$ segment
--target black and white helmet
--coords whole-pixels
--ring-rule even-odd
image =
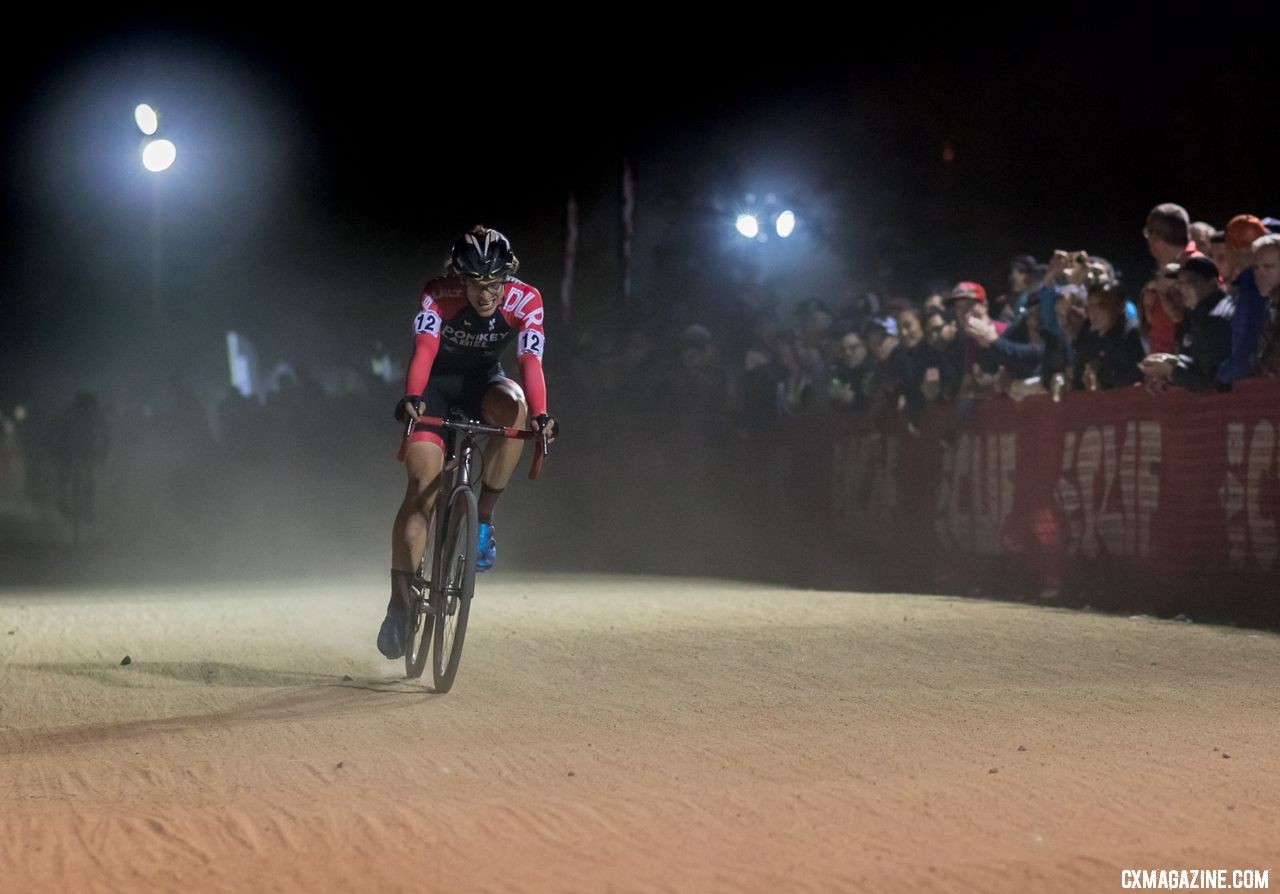
[[[477,226],[454,242],[451,254],[451,268],[456,275],[478,279],[491,279],[513,273],[518,263],[512,251],[510,243],[506,236],[496,230]]]

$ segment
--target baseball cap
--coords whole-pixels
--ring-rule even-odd
[[[1225,240],[1227,244],[1240,248],[1245,248],[1251,245],[1254,240],[1268,233],[1264,223],[1257,217],[1249,214],[1239,214],[1230,219],[1225,229]]]
[[[987,296],[984,287],[978,283],[965,281],[959,283],[953,288],[950,297],[946,300],[949,302],[966,299],[978,301],[986,305],[987,301]]]
[[[1181,264],[1181,270],[1191,272],[1202,278],[1214,280],[1219,279],[1219,271],[1217,266],[1209,257],[1202,255],[1197,255],[1189,258]]]

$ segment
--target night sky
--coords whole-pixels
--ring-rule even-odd
[[[632,24],[575,21],[572,41],[551,20],[504,20],[499,34],[476,18],[243,26],[81,22],[5,37],[3,287],[6,323],[0,331],[0,403],[107,378],[137,388],[174,361],[219,376],[222,332],[231,327],[322,364],[399,337],[419,284],[436,270],[456,232],[478,221],[507,230],[524,262],[522,274],[556,302],[561,278],[566,196],[579,199],[581,231],[574,309],[578,330],[625,323],[661,329],[714,311],[716,298],[743,275],[726,227],[747,193],[776,192],[800,213],[805,240],[767,272],[772,292],[782,304],[813,296],[839,302],[850,288],[921,296],[933,280],[976,278],[998,293],[1002,266],[1014,254],[1082,248],[1111,257],[1133,289],[1149,263],[1140,233],[1147,208],[1171,200],[1218,227],[1237,212],[1280,215],[1280,189],[1268,166],[1280,103],[1274,57],[1262,38],[1215,37],[1182,22],[1084,21],[1073,25],[938,20],[923,30],[876,24],[856,34],[826,34],[829,22],[740,23],[720,33],[693,32],[671,15],[649,11]],[[142,100],[161,110],[161,133],[179,145],[179,162],[161,183],[140,168],[131,108]],[[636,172],[636,297],[624,308],[619,293],[619,185],[624,158]],[[170,347],[137,369],[158,338]],[[159,243],[160,308],[152,294]]]

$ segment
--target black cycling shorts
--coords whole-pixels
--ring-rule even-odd
[[[481,405],[484,393],[489,387],[506,380],[503,369],[499,363],[475,372],[438,374],[434,373],[430,375],[423,397],[425,404],[422,415],[446,418],[452,410],[459,410],[470,419],[481,420]],[[444,430],[440,427],[419,422],[415,426],[412,440],[443,440]]]

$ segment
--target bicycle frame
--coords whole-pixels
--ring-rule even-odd
[[[405,629],[409,644],[405,657],[407,677],[420,675],[427,652],[426,636],[434,632],[434,673],[437,692],[447,692],[452,685],[463,643],[471,599],[474,588],[477,508],[473,477],[478,435],[526,439],[539,438],[529,478],[537,479],[548,442],[546,433],[482,424],[452,413],[450,418],[422,417],[407,422],[401,452],[403,458],[415,426],[421,422],[444,430],[444,452],[432,514],[432,538],[411,582],[415,597]],[[429,558],[430,575],[422,573]],[[459,536],[466,545],[459,553]]]
[[[470,428],[478,424],[469,421],[449,419],[440,421],[446,432],[444,461],[441,469],[439,486],[433,511],[434,533],[433,542],[430,546],[432,559],[430,588],[432,597],[443,590],[444,582],[441,578],[445,565],[442,561],[449,522],[448,514],[454,495],[460,487],[473,487],[472,474],[473,458],[478,445]]]

